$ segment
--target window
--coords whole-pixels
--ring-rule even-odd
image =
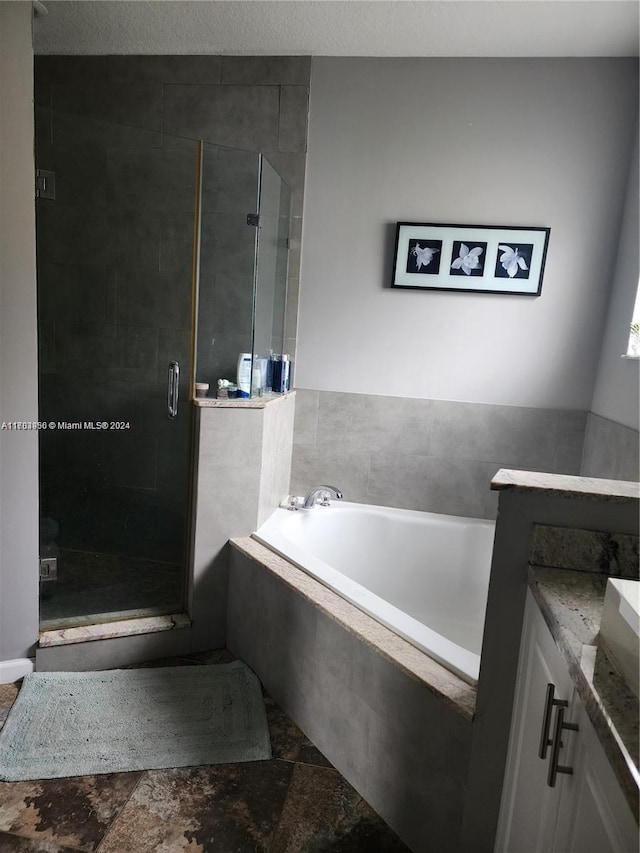
[[[626,353],[627,357],[635,357],[640,358],[640,282],[639,280],[631,323],[627,351]]]

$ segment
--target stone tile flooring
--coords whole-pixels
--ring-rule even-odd
[[[393,853],[410,853],[408,849],[285,714],[266,696],[273,757],[267,761],[8,783],[0,782],[0,853],[179,853]],[[148,665],[193,665],[224,662],[233,659],[226,651],[158,661]],[[0,685],[0,726],[18,693],[19,684]]]

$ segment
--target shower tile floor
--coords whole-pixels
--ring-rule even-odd
[[[0,782],[0,853],[176,853],[188,850],[197,853],[407,853],[411,852],[271,699],[265,695],[273,757],[265,761],[9,783]],[[220,663],[234,659],[229,653],[221,651],[153,662],[150,666]],[[19,684],[0,685],[0,727],[19,691]]]
[[[183,571],[180,565],[118,555],[61,548],[58,555],[58,580],[40,581],[40,625],[43,630],[77,626],[138,616],[143,617],[182,612]]]

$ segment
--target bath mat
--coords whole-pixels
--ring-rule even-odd
[[[116,670],[100,672],[38,672],[27,675],[17,698],[0,733],[0,781],[16,781],[269,759],[271,752],[265,709],[259,682],[254,673],[240,660],[226,664]]]

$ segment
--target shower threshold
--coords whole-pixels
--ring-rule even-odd
[[[98,616],[94,616],[92,624],[71,627],[45,628],[40,631],[38,646],[42,648],[133,636],[189,628],[191,624],[190,616],[184,613],[156,616],[138,616],[134,618],[114,619],[114,614],[105,614],[110,617],[110,621],[98,622]]]

